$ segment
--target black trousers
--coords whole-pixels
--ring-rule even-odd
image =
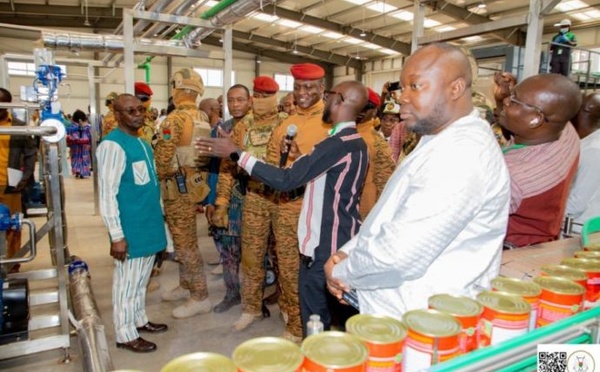
[[[326,278],[324,272],[324,265],[327,260],[316,256],[314,261],[305,256],[301,256],[298,285],[299,285],[299,293],[301,316],[303,327],[303,336],[306,337],[306,325],[309,319],[310,315],[315,314],[319,315],[324,326],[324,330],[329,330],[331,326],[331,315],[328,303],[334,297],[329,294],[326,285]]]
[[[549,72],[563,75],[568,77],[570,72],[570,54],[564,52],[560,55],[554,55],[553,53],[550,63],[551,71]]]

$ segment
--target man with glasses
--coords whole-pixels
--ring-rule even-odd
[[[135,96],[141,101],[145,109],[146,109],[144,126],[140,130],[140,138],[144,139],[148,144],[152,144],[152,140],[154,135],[155,120],[152,118],[151,107],[153,91],[146,83],[142,82],[136,82],[134,85]]]
[[[579,139],[575,130],[569,121],[578,111],[582,100],[578,86],[568,78],[557,74],[543,74],[527,78],[515,87],[503,101],[502,109],[499,114],[499,124],[511,134],[511,138],[503,149],[505,159],[509,169],[511,181],[511,195],[509,223],[505,243],[506,247],[519,247],[551,241],[558,238],[562,224],[570,186],[577,169],[579,154]]]
[[[322,119],[330,128],[328,137],[315,145],[309,154],[303,154],[296,140],[282,139],[283,143],[290,143],[289,157],[295,159],[289,168],[282,169],[276,164],[267,164],[248,152],[240,150],[230,141],[201,138],[197,145],[202,153],[223,157],[229,157],[248,172],[250,176],[278,190],[287,191],[306,184],[306,190],[297,224],[297,235],[293,245],[286,245],[280,240],[276,241],[278,253],[291,247],[300,250],[301,261],[297,281],[303,325],[307,322],[311,314],[319,314],[327,331],[330,327],[331,317],[328,303],[330,299],[326,290],[323,266],[332,253],[357,233],[362,221],[358,212],[359,194],[362,188],[368,164],[367,146],[356,130],[356,118],[367,103],[367,89],[359,81],[347,81],[339,84],[328,93]],[[285,333],[282,337],[299,342],[301,337]],[[280,273],[288,270],[298,273],[298,267],[279,267]],[[288,285],[282,282],[282,291],[285,296]],[[298,250],[288,256],[298,258]],[[290,326],[288,321],[287,333]]]
[[[152,151],[149,145],[138,137],[139,129],[143,126],[146,109],[137,98],[129,94],[122,94],[115,99],[114,106],[118,127],[109,133],[97,148],[100,211],[111,240],[110,254],[114,259],[113,285],[112,289],[113,305],[113,315],[117,347],[136,352],[151,352],[157,349],[156,344],[139,337],[139,332],[158,333],[166,331],[168,325],[149,322],[145,310],[146,287],[152,270],[155,254],[167,247],[162,210],[160,202],[160,191]]]
[[[185,318],[212,311],[212,306],[209,299],[203,261],[198,246],[196,223],[196,206],[206,195],[198,195],[197,191],[203,186],[195,182],[202,179],[196,169],[198,158],[192,141],[197,135],[210,135],[210,125],[203,121],[196,104],[197,97],[204,93],[204,84],[199,74],[190,68],[182,68],[174,73],[172,78],[173,90],[173,101],[175,108],[161,124],[157,136],[155,151],[156,166],[161,185],[166,221],[172,235],[175,253],[179,264],[179,286],[162,294],[162,299],[166,301],[176,301],[187,299],[185,303],[172,310],[172,316],[176,318]]]

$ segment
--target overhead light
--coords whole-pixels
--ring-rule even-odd
[[[361,31],[360,36],[361,37],[366,37],[367,35],[365,31],[363,31],[365,30]]]
[[[486,8],[486,4],[482,1],[481,3],[476,6],[481,9]]]

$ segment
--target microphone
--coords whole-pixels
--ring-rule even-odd
[[[290,141],[293,140],[297,133],[297,126],[294,124],[290,124],[287,128],[287,132],[285,138],[285,139]],[[287,161],[291,145],[292,144],[287,144],[285,150],[281,154],[280,162],[278,167],[282,168],[284,167]]]

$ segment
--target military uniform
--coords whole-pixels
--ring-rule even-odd
[[[280,275],[278,279],[282,290],[282,294],[279,301],[281,309],[288,315],[286,330],[296,337],[302,337],[302,321],[300,317],[300,310],[298,290],[299,257],[298,228],[298,222],[302,205],[302,198],[296,193],[281,193],[272,222],[273,230],[276,242],[277,257]],[[281,125],[274,130],[267,147],[267,163],[279,165],[281,153],[280,148],[281,141],[286,135],[288,125],[294,124],[298,128],[295,140],[302,154],[308,154],[312,152],[314,145],[327,137],[329,129],[322,121],[324,102],[320,100],[306,110],[297,106],[297,113],[288,117]],[[287,163],[288,167],[294,160],[288,158]]]
[[[392,151],[390,146],[378,132],[373,129],[373,120],[369,120],[358,125],[357,130],[367,145],[369,157],[369,163],[361,196],[359,208],[361,219],[364,220],[380,196],[387,181],[395,169],[395,164],[392,158]]]
[[[104,115],[102,123],[102,138],[109,134],[112,130],[118,126],[118,123],[112,110],[111,110],[105,115]]]
[[[155,124],[154,120],[152,120],[150,111],[147,111],[145,115],[144,124],[139,130],[139,137],[145,141],[147,143],[152,146],[153,144],[153,139],[155,132],[154,133]]]
[[[267,251],[272,222],[277,211],[274,201],[275,193],[263,184],[250,178],[247,187],[247,191],[243,205],[242,216],[242,253],[241,257],[242,281],[242,311],[255,315],[261,314],[265,273],[265,257]],[[232,133],[232,138],[238,147],[250,153],[260,159],[266,160],[267,144],[274,129],[282,123],[284,116],[279,115],[275,106],[272,112],[259,116],[255,114],[250,120],[245,120],[235,127]],[[285,305],[279,307],[284,309]]]
[[[173,317],[183,318],[211,310],[202,257],[199,251],[196,226],[196,203],[203,199],[197,200],[196,195],[189,182],[185,183],[187,190],[183,190],[178,183],[177,175],[183,173],[188,181],[197,178],[196,163],[196,152],[192,138],[199,135],[198,128],[206,128],[206,135],[210,134],[210,124],[201,121],[200,111],[196,107],[195,100],[197,96],[202,94],[204,89],[200,76],[191,69],[185,68],[175,73],[174,103],[176,107],[161,124],[158,133],[155,148],[155,159],[157,171],[160,180],[166,220],[172,235],[176,255],[180,263],[180,286],[170,293],[163,293],[163,300],[176,300],[186,297],[181,293],[189,291],[190,299],[187,303],[173,310]]]

